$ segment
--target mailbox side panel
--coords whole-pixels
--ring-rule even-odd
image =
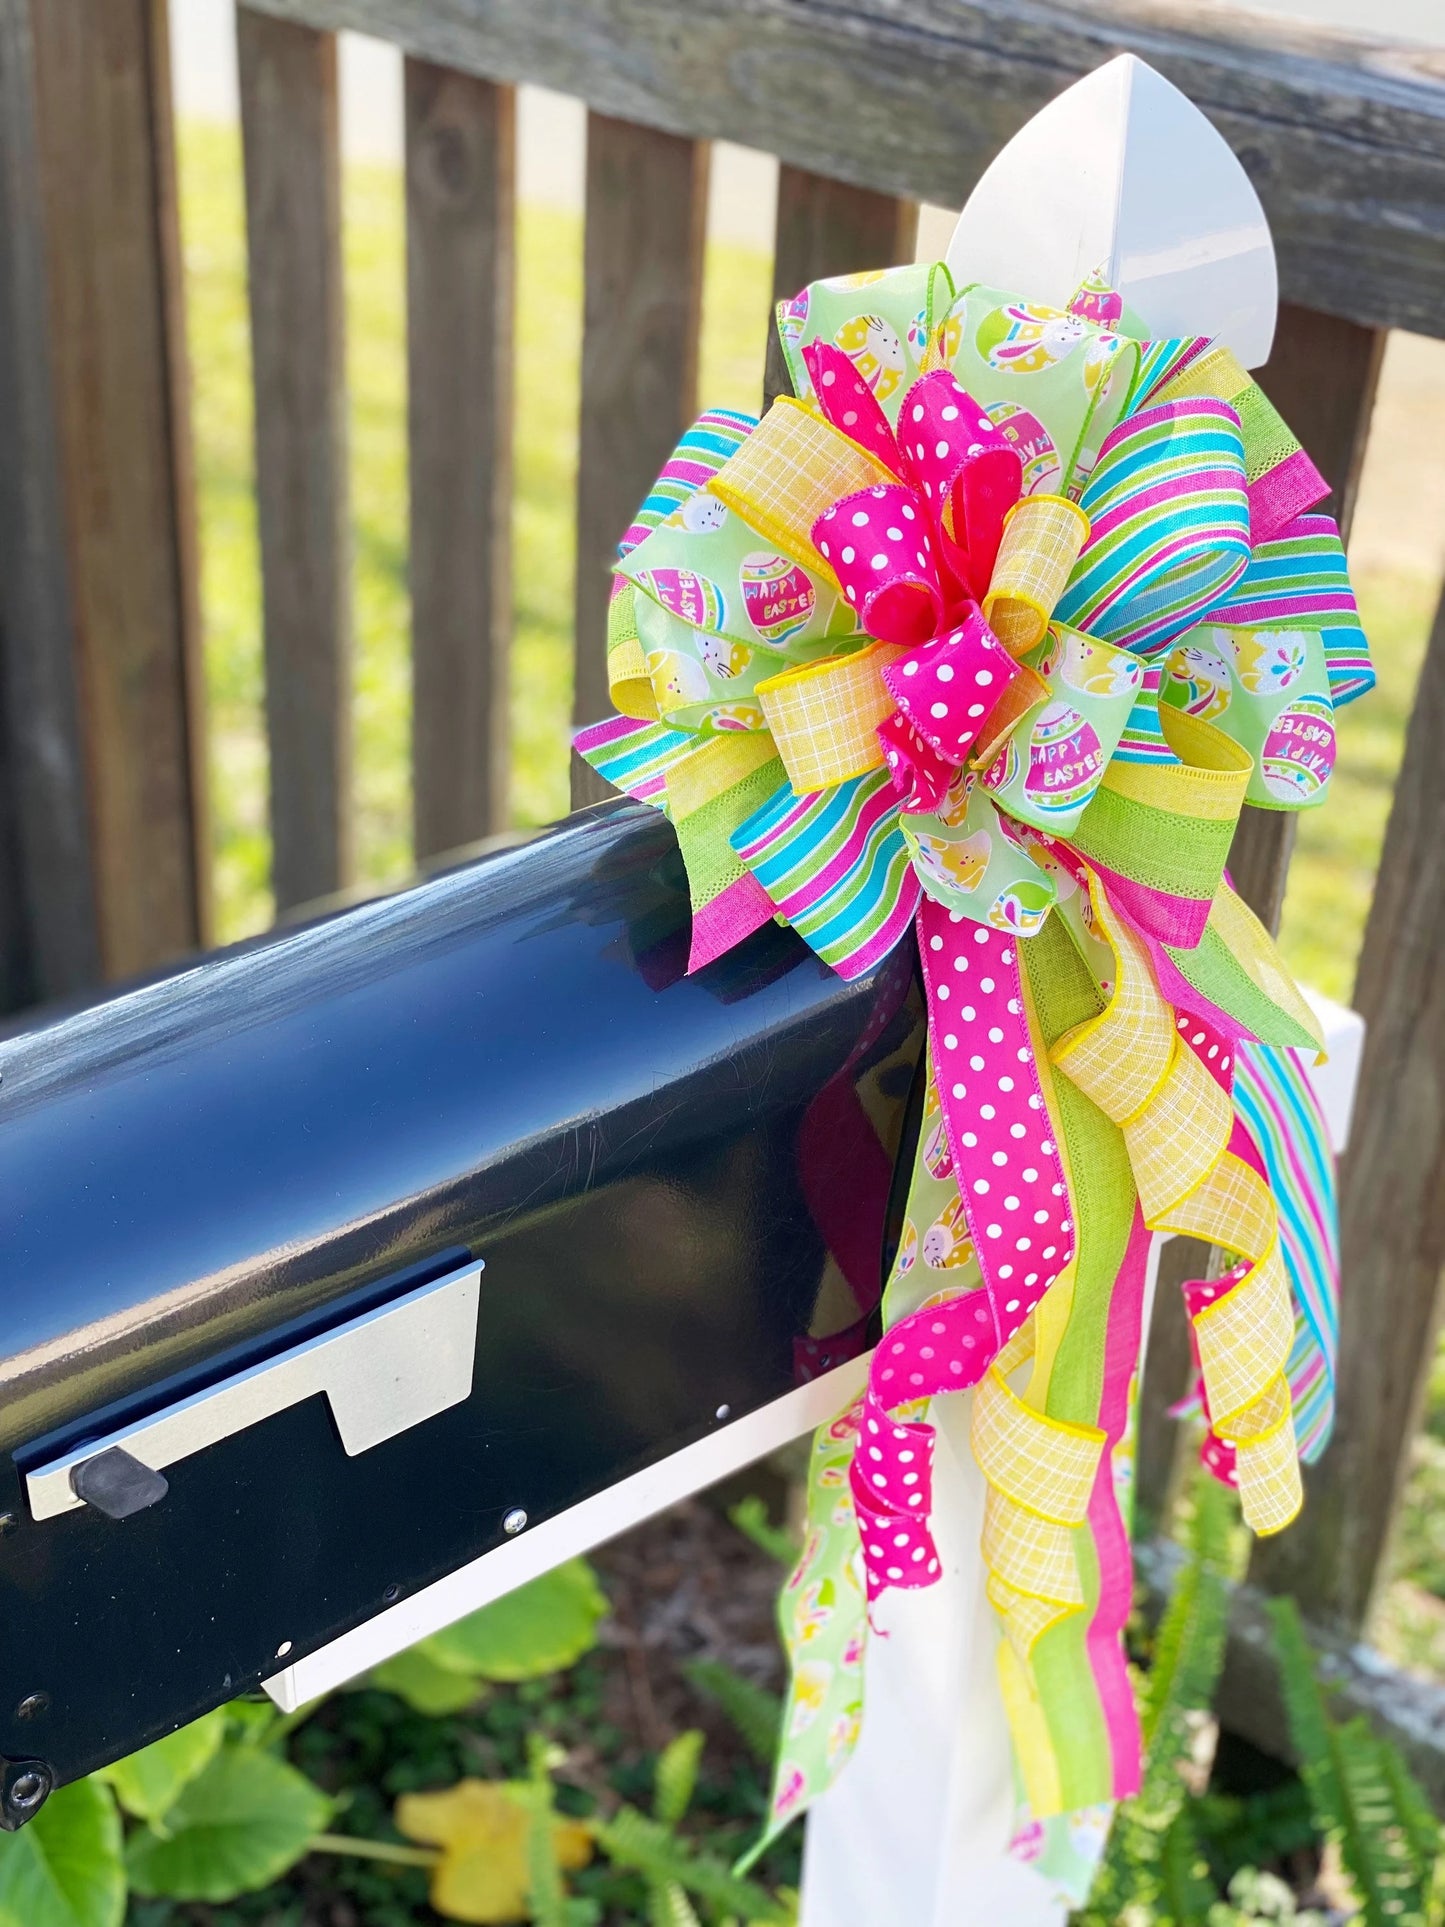
[[[922,1037],[908,956],[845,986],[789,932],[771,927],[694,978],[685,977],[688,900],[670,829],[655,813],[621,805],[388,899],[231,954],[0,1045],[0,1302],[5,1314],[0,1379],[0,1755],[44,1758],[63,1781],[127,1753],[503,1543],[508,1512],[547,1519],[772,1400],[864,1343],[881,1276],[888,1185]],[[164,1499],[120,1521],[85,1506],[37,1521],[25,1503],[26,1468],[267,1359],[467,1254],[483,1260],[471,1397],[351,1457],[324,1396],[306,1398],[167,1467]]]

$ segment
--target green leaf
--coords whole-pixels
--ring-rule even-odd
[[[1210,1911],[1221,1898],[1209,1877],[1208,1864],[1201,1850],[1189,1808],[1185,1805],[1176,1815],[1164,1838],[1160,1858],[1160,1883],[1169,1919],[1177,1927],[1208,1927]]]
[[[795,1565],[801,1548],[798,1536],[785,1527],[778,1527],[773,1524],[766,1504],[760,1496],[753,1493],[729,1508],[727,1516],[736,1529],[767,1555],[790,1570]]]
[[[624,1806],[610,1821],[593,1823],[594,1836],[615,1864],[642,1872],[651,1881],[661,1883],[675,1881],[708,1902],[758,1921],[776,1920],[779,1910],[765,1890],[751,1882],[737,1878],[716,1857],[692,1852],[667,1829],[631,1807]]]
[[[426,1651],[424,1643],[396,1655],[374,1668],[369,1676],[371,1684],[397,1695],[416,1711],[432,1718],[457,1712],[473,1704],[485,1689],[477,1674],[441,1665]]]
[[[648,1894],[648,1927],[702,1927],[698,1916],[681,1885],[675,1881],[650,1883]]]
[[[102,1770],[98,1776],[112,1787],[125,1812],[148,1822],[159,1822],[185,1787],[208,1765],[220,1746],[227,1723],[225,1710],[218,1710]]]
[[[489,1680],[512,1682],[543,1676],[569,1667],[595,1644],[595,1626],[608,1610],[607,1600],[587,1562],[575,1559],[420,1642],[428,1658],[451,1671],[476,1673]]]
[[[684,1732],[672,1740],[659,1757],[655,1771],[654,1813],[659,1822],[674,1827],[681,1821],[691,1803],[696,1784],[700,1757],[704,1741],[703,1732],[694,1729]]]
[[[126,1887],[119,1817],[109,1788],[93,1778],[57,1790],[25,1828],[13,1834],[0,1834],[0,1918],[11,1918],[18,1927],[119,1927],[125,1911]]]
[[[143,1895],[218,1902],[267,1886],[301,1858],[330,1815],[331,1803],[309,1780],[265,1749],[227,1745],[182,1794],[166,1818],[167,1836],[146,1828],[131,1839],[128,1861],[132,1886]]]
[[[700,1659],[689,1663],[682,1670],[697,1690],[717,1703],[736,1728],[749,1750],[762,1765],[772,1768],[784,1711],[780,1697],[757,1685],[720,1660]]]

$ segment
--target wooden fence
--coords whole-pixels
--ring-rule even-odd
[[[1261,378],[1334,487],[1334,510],[1348,530],[1387,330],[1445,334],[1445,62],[1252,19],[1166,6],[962,0],[365,0],[254,0],[238,12],[275,889],[283,910],[346,886],[351,876],[349,519],[335,31],[358,28],[404,49],[416,856],[423,858],[503,828],[506,807],[516,83],[537,82],[587,102],[585,301],[578,480],[575,717],[604,714],[603,616],[612,546],[695,407],[709,142],[724,137],[780,156],[774,287],[911,256],[919,200],[959,203],[999,146],[1060,87],[1121,49],[1136,50],[1191,94],[1235,146],[1274,223],[1284,299],[1275,351]],[[0,0],[0,1009],[144,970],[205,944],[210,932],[194,497],[165,0]],[[1444,1792],[1445,1707],[1407,1693],[1414,1729],[1351,1654],[1376,1586],[1434,1340],[1445,1204],[1445,617],[1437,619],[1406,746],[1353,1000],[1369,1028],[1352,1145],[1343,1170],[1345,1281],[1338,1433],[1293,1532],[1256,1550],[1250,1585],[1296,1590],[1344,1669]],[[1153,1337],[1141,1476],[1146,1504],[1159,1501],[1170,1456],[1162,1400],[1183,1381],[1183,1318],[1165,1290]],[[1244,894],[1277,923],[1294,819],[1247,810],[1232,861]],[[1245,1732],[1279,1737],[1250,1647],[1243,1596],[1224,1705]]]

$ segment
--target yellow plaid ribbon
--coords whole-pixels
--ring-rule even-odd
[[[882,680],[881,670],[908,652],[900,645],[876,642],[860,651],[784,672],[759,684],[756,693],[794,792],[801,795],[838,784],[881,766],[885,756],[876,729],[897,707]]]
[[[1278,1531],[1298,1513],[1302,1499],[1286,1367],[1295,1330],[1288,1283],[1279,1252],[1277,1215],[1272,1195],[1255,1171],[1228,1151],[1234,1115],[1228,1096],[1178,1034],[1178,1020],[1157,989],[1145,946],[1126,923],[1115,920],[1097,879],[1089,873],[1095,932],[1114,950],[1116,988],[1104,1013],[1059,1039],[1051,1060],[1122,1129],[1149,1229],[1191,1233],[1235,1254],[1249,1265],[1243,1279],[1193,1318],[1213,1430],[1235,1447],[1238,1484],[1245,1521],[1260,1535]]]
[[[995,635],[1012,656],[1019,657],[1038,645],[1090,532],[1089,518],[1077,504],[1059,495],[1043,494],[1021,498],[1005,518],[1002,538],[982,610]]]
[[[794,560],[829,578],[833,573],[812,542],[811,531],[819,516],[841,499],[860,490],[897,479],[884,466],[827,422],[821,415],[792,398],[781,397],[708,484],[709,492],[736,511],[751,527]]]

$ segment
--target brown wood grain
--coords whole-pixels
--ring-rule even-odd
[[[80,692],[100,963],[107,976],[133,975],[196,947],[208,934],[209,868],[200,695],[199,603],[166,14],[154,0],[76,0],[74,5],[33,9],[35,80],[50,300],[49,350],[65,512],[70,604]]]
[[[586,180],[585,285],[577,508],[574,722],[589,722],[609,714],[605,658],[606,611],[617,544],[697,408],[697,368],[709,158],[707,145],[593,113],[588,116]],[[612,793],[573,755],[573,807]]]
[[[419,859],[446,852],[502,828],[507,821],[515,186],[515,96],[511,88],[409,59],[405,65],[410,493],[410,573],[413,619],[413,739],[414,848]]]
[[[1273,1590],[1290,1590],[1309,1601],[1312,1614],[1352,1632],[1366,1623],[1434,1352],[1440,1273],[1445,1260],[1445,842],[1440,833],[1445,817],[1445,605],[1442,601],[1422,669],[1383,849],[1353,999],[1367,1029],[1350,1143],[1341,1167],[1342,1298],[1336,1435],[1319,1464],[1306,1469],[1306,1514],[1289,1533],[1258,1547],[1250,1578]]]
[[[279,911],[322,897],[348,884],[352,867],[351,759],[351,597],[336,55],[334,36],[239,7],[237,29],[247,211],[258,515],[262,564],[274,891]]]
[[[0,1010],[14,1009],[44,996],[72,993],[97,980],[101,967],[100,929],[94,888],[65,510],[65,489],[55,404],[42,165],[36,126],[32,0],[0,0],[0,443],[6,454],[0,462]]]
[[[791,297],[813,280],[832,275],[897,265],[912,260],[917,240],[918,204],[827,178],[784,163],[779,171],[773,282],[773,303]],[[790,389],[775,326],[769,326],[764,404]]]
[[[822,175],[909,199],[955,206],[1002,144],[1066,84],[1123,49],[1141,54],[1198,103],[1230,142],[1256,185],[1274,228],[1285,297],[1363,322],[1445,334],[1445,63],[1437,50],[1389,44],[1228,8],[1186,9],[1171,0],[840,0],[821,12],[813,0],[717,0],[680,11],[674,0],[280,0],[259,0],[274,13],[377,34],[420,56],[509,82],[533,81],[579,97],[598,110],[685,136],[735,140]]]

